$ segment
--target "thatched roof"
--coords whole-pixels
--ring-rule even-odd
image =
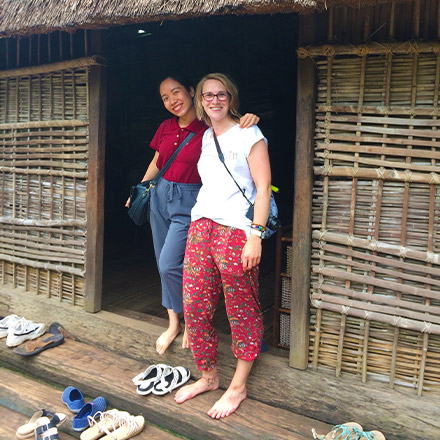
[[[153,21],[172,20],[213,15],[241,14],[306,13],[317,10],[321,11],[333,6],[342,6],[359,7],[381,3],[392,2],[404,2],[413,0],[0,0],[0,37],[46,33],[58,30],[68,31],[79,29],[103,28],[112,26]]]
[[[51,32],[57,30],[67,31],[82,28],[93,28],[161,20],[178,19],[211,15],[234,14],[260,14],[286,12],[302,12],[315,10],[318,0],[0,0],[0,36],[25,35]]]

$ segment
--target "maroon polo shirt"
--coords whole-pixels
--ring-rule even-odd
[[[163,177],[169,181],[181,183],[202,183],[197,170],[197,165],[201,152],[203,134],[206,130],[207,126],[196,118],[186,127],[182,128],[178,125],[177,118],[173,117],[162,122],[154,136],[150,144],[151,148],[159,152],[159,156],[156,164],[159,171],[190,132],[194,132],[195,136],[184,147],[179,153],[171,165],[165,173]]]

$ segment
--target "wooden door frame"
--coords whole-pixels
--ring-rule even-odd
[[[86,210],[87,214],[87,224],[86,229],[87,233],[84,290],[84,310],[94,313],[101,310],[102,296],[103,261],[104,223],[105,166],[106,117],[107,85],[106,68],[102,65],[91,65],[89,72],[89,148],[87,194]],[[103,39],[102,31],[92,31],[92,54],[101,55],[103,51],[102,43]]]
[[[312,196],[313,190],[313,167],[316,91],[316,69],[312,58],[299,58],[298,63],[295,160],[294,177],[294,204],[292,238],[292,278],[290,326],[290,351],[289,362],[290,366],[303,370],[307,369],[308,363],[309,341],[310,291],[311,263]],[[316,38],[316,14],[300,16],[299,37],[299,47],[314,43]]]

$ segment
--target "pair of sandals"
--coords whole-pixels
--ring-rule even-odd
[[[379,431],[374,431],[376,430],[364,432],[362,426],[357,423],[353,422],[349,422],[339,425],[335,425],[330,432],[326,435],[318,435],[314,429],[312,429],[313,436],[315,440],[386,440],[384,435]]]
[[[35,440],[59,440],[59,437],[57,427],[66,421],[67,417],[65,414],[48,411],[44,409],[36,411],[29,421],[25,424],[19,427],[16,432],[16,437],[19,439],[26,439],[35,436]]]
[[[143,429],[145,425],[145,420],[142,415],[134,416],[125,411],[120,411],[116,409],[113,409],[108,411],[96,413],[94,417],[88,417],[89,428],[81,433],[80,440],[114,440],[126,440],[140,433]]]
[[[141,395],[147,395],[151,393],[158,395],[164,395],[171,392],[188,381],[190,377],[190,372],[188,368],[182,366],[174,367],[164,364],[156,364],[150,366],[143,372],[132,379],[133,383],[137,386],[137,393]]]

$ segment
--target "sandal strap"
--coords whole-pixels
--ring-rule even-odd
[[[375,435],[371,432],[361,432],[356,439],[357,440],[365,439],[368,440],[376,440],[376,439]]]
[[[55,413],[51,413],[53,414],[52,418],[50,422],[44,425],[39,426],[35,431],[36,435],[36,439],[39,440],[43,438],[43,436],[44,432],[45,432],[51,428],[55,427],[60,423],[60,419]]]
[[[43,440],[59,440],[59,435],[57,434],[52,434],[54,435],[47,436],[47,435],[40,438]]]

